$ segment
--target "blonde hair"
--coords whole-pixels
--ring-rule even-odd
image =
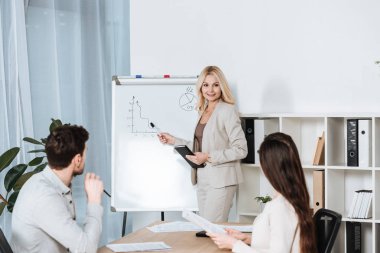
[[[196,87],[198,98],[196,109],[201,113],[205,110],[207,106],[207,102],[205,98],[203,96],[201,91],[203,83],[205,79],[208,75],[214,75],[218,80],[220,85],[221,91],[221,100],[229,104],[234,104],[235,100],[230,89],[227,81],[222,71],[219,67],[215,66],[208,66],[203,69],[198,78],[198,80],[196,84]]]

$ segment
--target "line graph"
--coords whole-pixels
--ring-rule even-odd
[[[131,123],[127,125],[129,129],[130,127],[131,133],[155,133],[154,129],[150,126],[150,121],[148,117],[143,116],[142,111],[143,109],[138,99],[137,99],[134,95],[129,103],[130,107],[131,108],[127,111],[129,112],[129,116],[127,117],[127,121]]]
[[[158,132],[150,125],[152,119],[149,115],[149,113],[152,114],[152,106],[154,106],[153,111],[159,108],[164,105],[172,107],[166,109],[169,111],[174,108],[177,112],[181,111],[190,112],[194,111],[197,103],[197,99],[192,87],[188,86],[184,90],[180,91],[174,96],[174,100],[170,99],[166,101],[160,99],[156,101],[149,99],[149,104],[147,104],[146,100],[140,101],[138,97],[134,95],[131,98],[128,103],[128,109],[127,122],[128,132],[135,134],[152,134]],[[153,120],[157,120],[154,117],[155,117],[157,113],[153,116]],[[176,104],[176,96],[178,100],[178,104]]]

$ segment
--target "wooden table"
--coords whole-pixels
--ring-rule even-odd
[[[230,252],[230,250],[222,250],[217,247],[210,238],[206,237],[195,237],[195,231],[185,232],[164,232],[156,233],[152,232],[146,228],[142,228],[122,238],[110,243],[131,243],[150,242],[163,241],[168,245],[173,248],[164,252],[175,253],[179,252],[184,253],[211,253]],[[114,252],[105,246],[98,249],[97,253],[110,253]],[[161,222],[157,222],[149,226],[157,225]],[[143,251],[146,252],[153,252],[157,253],[157,251]]]

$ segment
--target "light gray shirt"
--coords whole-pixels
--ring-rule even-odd
[[[76,223],[75,210],[72,196],[71,189],[62,182],[48,166],[44,171],[32,176],[25,184],[20,192],[12,213],[12,236],[11,245],[15,253],[24,252],[47,252],[51,253],[58,252],[96,252],[102,228],[102,217],[103,209],[101,205],[95,204],[88,204],[85,224],[83,229]]]

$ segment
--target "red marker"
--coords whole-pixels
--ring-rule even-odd
[[[165,74],[164,77],[165,78],[170,78],[170,75],[169,74]]]

